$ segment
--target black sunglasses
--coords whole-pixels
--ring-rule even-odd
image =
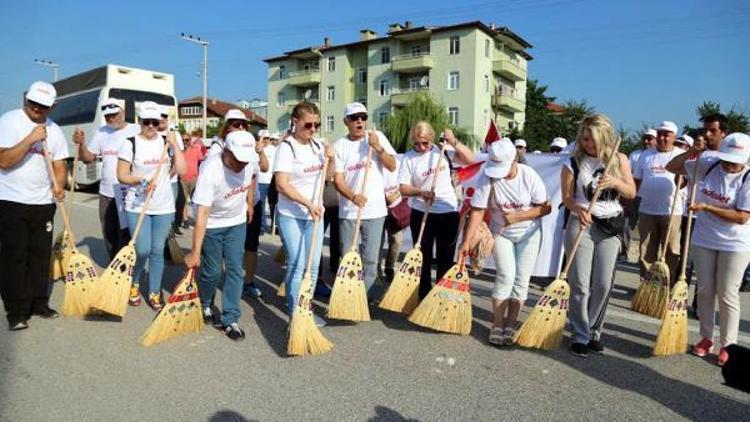
[[[517,149],[525,149],[526,147],[527,146],[523,146],[520,145],[515,147]]]
[[[348,119],[353,122],[355,122],[359,120],[363,121],[367,121],[368,119],[368,115],[364,113],[357,113],[359,114],[355,114],[348,116]]]
[[[38,110],[45,111],[49,110],[51,108],[50,106],[46,106],[36,102],[27,99],[27,101],[30,107],[31,107]]]
[[[119,109],[119,106],[115,104],[109,104],[101,106],[101,111],[104,111],[108,109]]]
[[[150,126],[159,128],[158,127],[161,122],[157,119],[143,119],[141,122],[142,125],[147,127]]]
[[[321,127],[321,123],[319,122],[308,122],[303,125],[303,127],[306,129],[311,129],[314,127],[315,129],[319,129]]]
[[[230,126],[234,128],[246,128],[248,127],[247,122],[246,122],[242,120],[234,120],[230,122]]]

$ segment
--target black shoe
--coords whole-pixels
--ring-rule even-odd
[[[596,353],[602,353],[604,350],[604,346],[602,342],[597,340],[592,340],[588,343],[587,347],[589,351]]]
[[[216,324],[215,314],[214,313],[212,307],[203,307],[202,310],[203,317],[204,323],[207,323],[212,325]]]
[[[385,269],[384,272],[385,282],[389,284],[391,283],[394,277],[395,273],[393,269]]]
[[[587,357],[589,354],[589,350],[586,344],[580,343],[573,343],[570,347],[570,352],[574,355],[580,357]]]
[[[243,286],[243,291],[242,295],[246,297],[255,298],[253,299],[258,299],[262,297],[262,291],[254,284],[256,283],[250,283],[252,284],[247,284]]]
[[[241,329],[237,323],[231,323],[233,324],[219,326],[220,328],[228,338],[235,341],[239,341],[245,339],[245,332]]]
[[[59,317],[59,313],[53,309],[52,309],[48,306],[43,307],[45,308],[40,308],[32,312],[33,315],[38,316],[43,319],[54,319]]]
[[[9,323],[9,330],[12,331],[18,331],[27,329],[29,326],[27,322],[28,321],[17,321],[19,322]]]
[[[331,289],[328,285],[323,282],[320,282],[316,284],[314,295],[314,296],[318,297],[327,298],[325,299],[330,298],[331,293]]]

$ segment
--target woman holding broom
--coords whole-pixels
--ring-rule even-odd
[[[324,210],[322,206],[313,203],[314,194],[321,177],[333,177],[334,165],[328,165],[327,175],[322,174],[326,155],[331,161],[333,157],[333,149],[313,138],[320,126],[320,111],[313,103],[301,102],[295,106],[292,112],[292,133],[280,143],[276,152],[274,167],[274,178],[279,194],[277,208],[277,222],[281,235],[287,262],[287,272],[284,279],[285,284],[288,312],[291,317],[295,309],[308,255],[312,253],[314,262],[318,262],[322,251],[323,231],[319,229],[313,233],[314,221],[323,217]],[[311,274],[313,292],[317,281],[318,266],[314,264]],[[315,236],[314,249],[309,250],[311,236]],[[324,325],[323,320],[315,315],[316,324],[320,326]]]
[[[148,280],[148,305],[156,311],[161,310],[161,284],[164,266],[164,249],[168,233],[174,220],[175,202],[171,185],[169,172],[161,172],[157,181],[152,179],[161,160],[165,143],[169,143],[169,153],[167,159],[171,159],[173,169],[178,176],[182,176],[186,170],[186,163],[172,130],[165,137],[159,136],[158,129],[161,116],[159,105],[148,101],[141,104],[138,114],[141,128],[139,134],[126,140],[121,146],[118,155],[117,177],[120,183],[129,186],[125,202],[129,229],[133,230],[143,208],[147,190],[155,190],[146,210],[141,231],[135,243],[137,258],[133,273],[133,281],[129,301],[130,306],[138,306],[141,302],[139,284],[147,260],[149,261]]]
[[[469,254],[473,237],[486,210],[490,211],[491,221],[490,229],[494,237],[494,256],[496,269],[495,284],[492,294],[493,302],[493,322],[488,341],[493,345],[506,346],[512,345],[516,320],[527,297],[529,280],[539,252],[541,237],[541,218],[552,211],[542,179],[531,167],[518,163],[516,149],[510,141],[498,141],[490,144],[488,160],[476,185],[476,190],[471,200],[472,209],[463,242],[460,249],[465,255]]]
[[[401,195],[409,198],[409,204],[412,209],[410,225],[413,239],[417,239],[424,213],[429,212],[421,242],[421,250],[424,255],[420,278],[419,296],[421,300],[428,295],[432,287],[431,272],[433,262],[437,260],[437,278],[439,279],[453,266],[459,222],[458,202],[451,178],[451,163],[464,165],[474,162],[474,154],[470,149],[458,141],[451,130],[446,128],[441,141],[445,142],[442,148],[433,144],[435,133],[430,123],[418,120],[411,129],[409,136],[414,148],[403,155],[399,177]],[[430,190],[435,177],[437,177],[434,191]],[[435,169],[439,159],[443,160],[439,169]],[[433,257],[433,245],[437,251]]]
[[[636,191],[627,156],[614,150],[618,140],[610,121],[605,115],[594,115],[584,118],[579,127],[575,147],[569,162],[564,165],[561,171],[561,182],[563,203],[570,213],[565,232],[565,248],[570,250],[579,231],[585,231],[569,272],[569,280],[571,288],[570,317],[572,337],[571,353],[583,358],[590,352],[601,353],[604,348],[600,340],[604,314],[613,282],[616,261],[620,247],[620,238],[624,222],[623,209],[618,199],[633,199]],[[597,187],[601,187],[602,191],[590,214],[587,209]],[[609,174],[604,174],[605,166],[612,154],[617,154],[617,160],[611,167]]]

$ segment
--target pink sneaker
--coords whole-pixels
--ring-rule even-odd
[[[713,350],[713,345],[714,345],[713,341],[705,338],[704,338],[694,346],[693,345],[692,354],[699,357],[704,357],[710,354]]]
[[[729,357],[728,353],[726,350],[726,348],[722,347],[718,355],[718,366],[722,367],[727,361]]]

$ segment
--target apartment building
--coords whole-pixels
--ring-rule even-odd
[[[357,100],[368,107],[371,123],[378,126],[399,107],[404,106],[415,93],[426,90],[445,106],[451,123],[465,129],[479,140],[484,138],[490,119],[494,119],[500,130],[505,133],[515,127],[522,127],[525,119],[525,83],[527,76],[527,64],[532,58],[525,50],[533,46],[506,27],[496,27],[478,21],[438,27],[416,27],[408,21],[403,25],[393,23],[382,37],[370,29],[362,29],[359,41],[334,46],[327,37],[322,45],[286,52],[282,55],[264,60],[268,66],[268,129],[281,131],[289,127],[292,107],[304,98],[315,103],[321,108],[321,136],[334,140],[347,133],[342,121],[346,104]]]

